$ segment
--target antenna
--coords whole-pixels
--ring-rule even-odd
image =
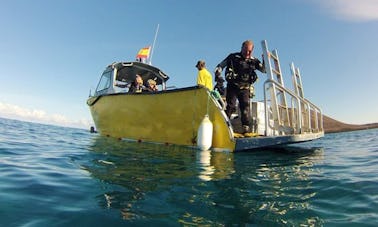
[[[151,66],[152,62],[153,50],[154,50],[155,44],[157,37],[157,36],[159,29],[159,25],[158,23],[157,28],[155,34],[155,35],[151,51],[151,54],[149,59],[149,63]]]

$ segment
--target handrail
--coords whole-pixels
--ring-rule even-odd
[[[268,111],[268,102],[267,95],[268,85],[272,86],[274,83],[274,86],[286,95],[286,94],[290,95],[291,99],[296,103],[291,105],[293,115],[292,116],[292,120],[297,120],[297,124],[294,128],[294,124],[286,125],[279,125],[282,126],[291,127],[295,134],[301,134],[306,132],[303,130],[302,119],[307,119],[303,116],[302,109],[302,105],[307,106],[308,112],[308,120],[307,124],[308,128],[311,132],[315,130],[323,131],[323,120],[322,113],[321,109],[314,104],[308,100],[299,96],[292,91],[286,88],[280,84],[276,81],[268,79],[264,83],[264,92],[265,114],[265,135],[267,135],[268,126],[269,127],[275,130],[279,130],[279,129],[269,124],[270,117]],[[314,121],[315,125],[314,124],[314,128],[310,122]],[[311,112],[313,112],[314,120],[312,116]],[[320,117],[317,115],[320,114]]]
[[[218,91],[212,90],[213,91],[209,91],[209,95],[215,100],[215,102],[219,109],[225,111],[226,109],[226,104],[222,98]]]

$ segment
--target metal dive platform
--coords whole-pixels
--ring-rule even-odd
[[[263,54],[266,69],[267,79],[264,83],[264,102],[251,102],[253,130],[257,137],[235,138],[236,145],[235,151],[247,150],[265,147],[296,143],[305,142],[320,138],[324,136],[323,121],[323,117],[321,109],[304,97],[304,92],[299,68],[296,68],[292,62],[290,66],[294,92],[285,87],[277,50],[269,51],[267,42],[264,39],[262,42]]]

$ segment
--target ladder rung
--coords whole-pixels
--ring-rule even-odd
[[[272,69],[272,71],[276,74],[281,76],[281,73],[277,70],[276,69]]]
[[[278,107],[286,109],[289,108],[285,105],[281,104],[277,104]]]
[[[271,57],[272,58],[277,61],[278,61],[278,57],[272,53],[270,51],[269,53]]]

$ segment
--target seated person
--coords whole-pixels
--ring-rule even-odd
[[[135,79],[136,80],[132,82],[128,92],[131,93],[139,93],[146,89],[145,88],[143,84],[143,80],[141,76],[137,74]]]
[[[156,81],[152,79],[149,79],[147,82],[147,91],[151,92],[155,92],[158,91],[158,88],[156,84]]]

